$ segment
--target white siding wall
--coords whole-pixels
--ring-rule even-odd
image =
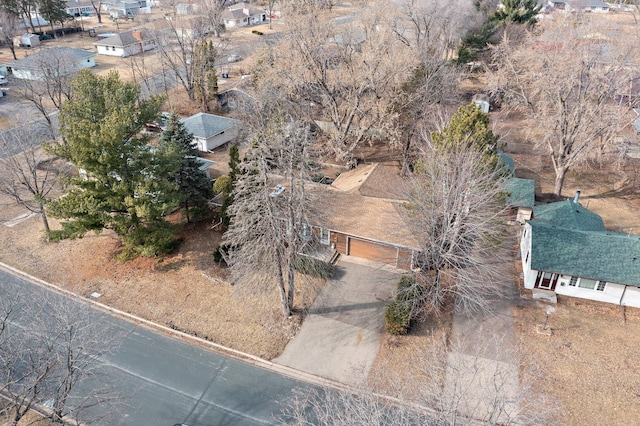
[[[198,144],[199,150],[204,151],[209,151],[226,143],[233,139],[237,136],[238,130],[237,125],[227,130],[223,133],[212,137],[205,140],[197,138]]]
[[[532,234],[531,227],[527,222],[523,228],[523,232],[521,240],[521,258],[523,267],[524,283],[525,288],[532,289],[534,286],[538,271],[531,269],[531,232]]]
[[[640,307],[640,288],[637,287],[627,286],[627,288],[622,299],[621,305],[636,307]]]
[[[560,283],[559,281],[555,290],[557,294],[593,300],[610,303],[619,304],[624,290],[624,285],[612,283],[607,283],[604,291],[598,291],[594,289],[585,289],[577,286],[573,287],[568,285],[568,279]]]
[[[125,53],[123,48],[119,47],[115,47],[114,51],[112,46],[97,46],[97,50],[98,54],[121,57],[125,57]]]

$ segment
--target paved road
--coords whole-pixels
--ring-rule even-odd
[[[125,398],[126,407],[96,423],[113,426],[122,425],[172,425],[183,422],[191,426],[206,425],[250,425],[279,424],[275,417],[281,413],[284,400],[292,395],[293,389],[311,386],[304,383],[232,358],[196,347],[121,320],[94,310],[95,320],[107,327],[113,327],[125,331],[124,341],[118,350],[100,360],[102,369]],[[0,299],[22,290],[34,297],[38,294],[49,291],[0,269]],[[51,293],[50,297],[62,297]]]

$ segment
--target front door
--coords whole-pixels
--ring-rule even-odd
[[[555,290],[556,284],[560,274],[550,273],[552,272],[539,271],[538,274],[535,286],[535,288],[540,288],[550,290]]]

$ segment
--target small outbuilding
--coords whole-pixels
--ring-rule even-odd
[[[237,136],[240,122],[238,120],[216,115],[204,113],[198,113],[182,120],[185,127],[193,136],[194,143],[196,144],[199,151],[210,151],[232,140]]]

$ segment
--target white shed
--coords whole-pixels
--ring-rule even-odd
[[[204,113],[198,113],[182,120],[187,130],[193,135],[193,139],[199,151],[210,151],[234,139],[238,133],[239,121],[234,119],[216,115]]]

